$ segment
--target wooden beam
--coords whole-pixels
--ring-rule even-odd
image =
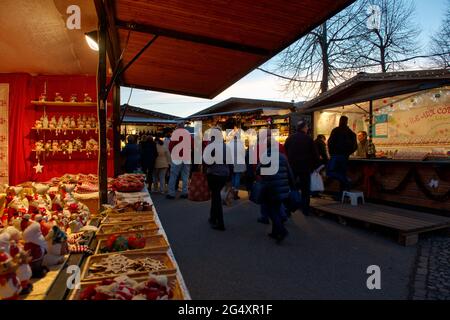
[[[187,33],[145,24],[139,24],[120,20],[116,20],[116,25],[118,28],[156,35],[174,39],[192,42],[212,46],[233,50],[265,57],[271,55],[270,51],[266,49],[248,45],[238,43],[215,38]]]
[[[102,205],[107,203],[107,147],[106,130],[107,108],[107,100],[105,96],[107,70],[106,61],[107,25],[106,18],[102,13],[99,17],[98,37],[99,43],[99,56],[97,78],[97,88],[98,92],[97,101],[98,123],[99,129],[99,152],[98,167],[99,189],[99,201],[100,210]],[[101,5],[101,1],[96,1],[96,6]]]
[[[116,176],[120,175],[121,171],[120,162],[120,149],[121,133],[120,114],[121,110],[120,103],[120,85],[116,82],[114,86],[113,93],[113,113],[112,118],[113,134],[113,138],[114,168],[114,175]]]
[[[122,51],[120,46],[119,35],[116,27],[115,20],[115,9],[113,1],[109,0],[104,0],[104,9],[107,21],[108,35],[110,46],[110,50],[108,50],[111,65],[113,69],[121,68],[121,53]],[[112,58],[115,61],[111,61]]]

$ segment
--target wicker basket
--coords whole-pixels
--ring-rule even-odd
[[[177,270],[174,263],[170,257],[166,252],[154,252],[147,250],[139,250],[137,251],[128,251],[120,252],[120,254],[130,259],[149,258],[161,261],[166,267],[166,269],[158,271],[152,272],[155,274],[162,274],[166,275],[175,274]],[[131,277],[135,277],[144,276],[151,272],[147,271],[139,271],[124,273],[115,274],[113,273],[100,275],[89,277],[89,268],[95,263],[99,262],[103,259],[118,253],[108,253],[106,254],[99,254],[88,257],[82,268],[81,277],[81,282],[92,281],[97,281],[102,279],[106,279],[119,276],[120,275],[125,274]]]
[[[175,275],[168,275],[168,280],[171,287],[173,291],[173,296],[170,300],[184,300],[186,299],[181,288],[179,278]],[[83,289],[91,285],[100,284],[101,280],[93,281],[81,282],[79,288],[71,291],[69,295],[68,300],[80,300],[79,296]],[[129,277],[139,282],[147,281],[149,278],[148,276],[142,277],[144,276],[135,277],[137,276],[130,275]]]
[[[146,240],[144,248],[136,249],[131,249],[129,250],[135,252],[144,250],[149,251],[158,251],[160,252],[167,251],[169,247],[169,245],[167,241],[164,236],[159,234],[159,235],[148,236],[144,236],[145,242]],[[95,251],[95,254],[101,254],[101,248],[105,247],[107,239],[101,239],[103,240],[99,240]]]

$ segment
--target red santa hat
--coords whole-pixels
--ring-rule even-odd
[[[41,246],[39,247],[47,248],[47,243],[41,231],[41,227],[39,223],[35,222],[31,222],[31,223],[23,232],[23,238],[26,243],[31,243]]]

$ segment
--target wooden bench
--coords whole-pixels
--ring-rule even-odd
[[[311,199],[311,206],[314,211],[319,214],[333,214],[341,218],[346,218],[364,222],[366,224],[372,224],[392,229],[398,232],[398,242],[403,245],[407,246],[416,244],[420,233],[428,232],[434,230],[450,228],[450,218],[440,216],[426,213],[387,206],[368,203],[358,206],[353,206],[330,200],[318,198]]]

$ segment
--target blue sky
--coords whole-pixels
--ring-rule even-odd
[[[195,98],[184,96],[134,89],[130,101],[131,105],[179,116],[187,116],[198,111],[231,97],[239,97],[261,99],[287,101],[296,100],[292,94],[288,94],[282,91],[282,81],[276,77],[269,75],[257,70],[255,70],[220,94],[212,100]],[[448,0],[414,0],[416,7],[416,16],[418,25],[421,27],[422,31],[420,42],[422,46],[427,47],[429,36],[440,27],[441,22],[449,2]],[[129,100],[130,89],[122,87],[121,92],[121,102],[125,103]],[[269,68],[273,59],[264,65]]]

